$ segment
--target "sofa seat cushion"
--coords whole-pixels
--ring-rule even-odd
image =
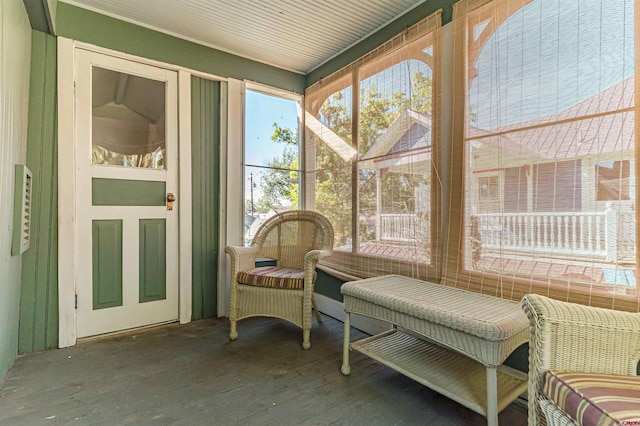
[[[286,289],[291,289],[302,290],[304,287],[304,269],[289,268],[276,266],[263,267],[255,268],[239,272],[237,276],[237,282],[241,284],[264,287]],[[314,273],[314,283],[315,281],[315,271]]]
[[[607,374],[591,374],[587,373],[551,370],[546,373],[543,394],[580,425],[609,425],[632,424],[640,424],[640,376],[615,375]]]

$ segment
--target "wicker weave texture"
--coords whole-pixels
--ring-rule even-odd
[[[528,322],[518,303],[494,297],[396,275],[381,277],[347,283],[342,286],[346,311],[372,316],[398,325],[434,339],[488,366],[499,366],[513,350],[528,340]]]
[[[230,337],[233,341],[237,337],[236,324],[241,319],[253,316],[267,316],[280,318],[289,321],[303,329],[303,348],[307,349],[310,345],[309,336],[312,322],[313,291],[315,276],[315,268],[318,260],[332,254],[334,234],[332,225],[326,217],[314,211],[296,210],[278,213],[264,222],[255,234],[251,247],[227,246],[225,252],[229,254],[231,259],[230,305],[229,314],[231,325]],[[300,290],[292,290],[249,286],[238,283],[237,278],[239,272],[254,268],[257,257],[275,258],[277,266],[304,270],[304,288]]]
[[[529,358],[529,425],[546,424],[541,407],[541,400],[547,405],[551,404],[542,395],[545,373],[549,370],[566,370],[593,373],[636,375],[640,356],[640,313],[630,313],[586,306],[554,300],[541,295],[529,294],[522,299],[522,307],[529,319],[531,327]],[[547,407],[548,412],[553,414],[548,420],[550,424],[566,424],[559,414]]]

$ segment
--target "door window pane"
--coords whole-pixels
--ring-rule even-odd
[[[165,170],[165,82],[159,81],[101,68],[95,66],[92,71],[92,164],[156,169]]]

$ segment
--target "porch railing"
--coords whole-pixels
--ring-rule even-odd
[[[635,212],[618,212],[612,209],[601,212],[565,212],[529,213],[476,214],[479,235],[483,250],[513,250],[520,253],[527,252],[553,253],[555,255],[577,257],[596,258],[611,262],[627,260],[635,260]]]
[[[428,220],[424,217],[413,214],[381,214],[376,225],[376,238],[378,241],[397,242],[414,242],[419,241],[424,243],[428,243],[429,233]]]
[[[601,212],[561,212],[527,213],[475,214],[478,221],[478,234],[483,252],[495,250],[516,252],[522,254],[534,252],[556,256],[566,256],[575,259],[593,260],[597,259],[608,262],[635,261],[636,246],[635,241],[636,220],[634,211],[619,212],[609,208]],[[383,242],[414,242],[429,243],[429,218],[412,214],[382,214],[376,222],[376,240]]]

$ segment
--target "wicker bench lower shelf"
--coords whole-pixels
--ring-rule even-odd
[[[487,417],[486,369],[483,365],[461,354],[407,334],[397,330],[392,330],[350,344],[351,349],[361,353],[448,397],[482,415]],[[497,370],[497,400],[498,412],[502,410],[527,389],[527,374],[501,365]]]

